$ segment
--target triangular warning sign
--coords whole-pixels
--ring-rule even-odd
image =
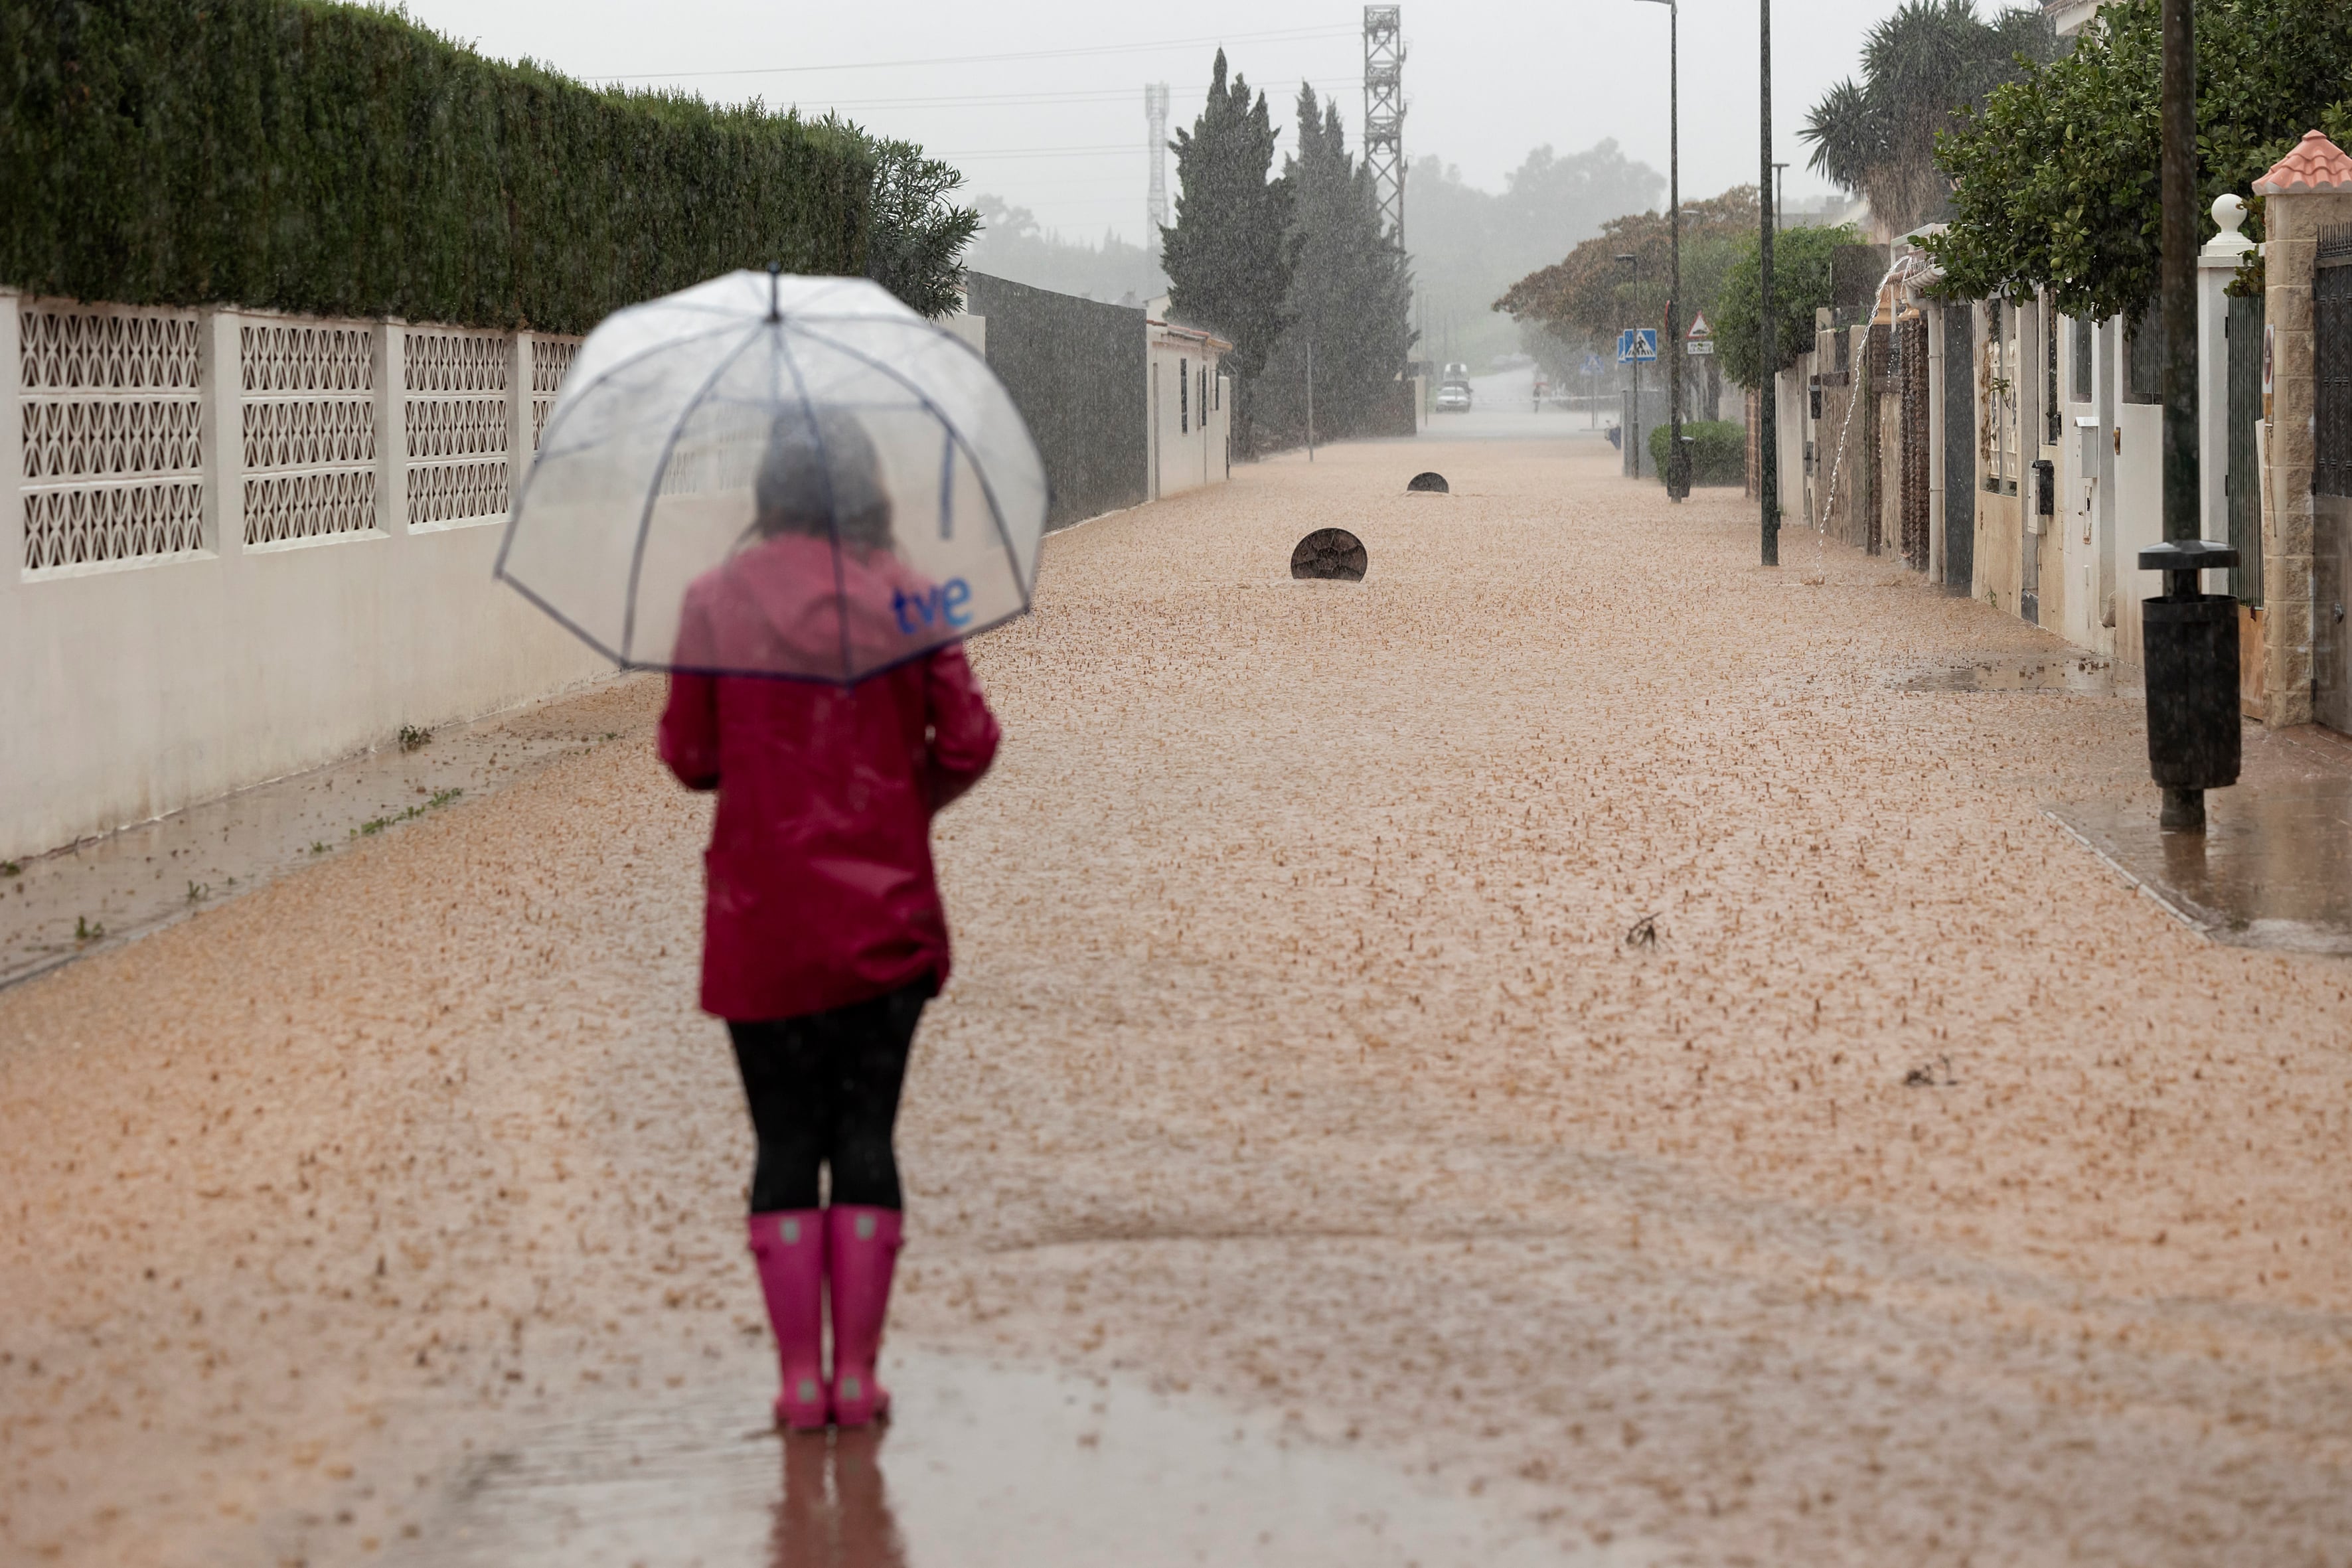
[[[1703,311],[1695,312],[1692,323],[1685,335],[1691,341],[1710,340],[1713,336],[1713,331]]]

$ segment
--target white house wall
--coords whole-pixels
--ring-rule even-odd
[[[1192,342],[1163,337],[1163,329],[1153,327],[1147,367],[1150,395],[1147,404],[1152,428],[1150,457],[1152,498],[1170,496],[1226,480],[1231,399],[1229,384],[1219,374],[1220,355]],[[1205,419],[1200,407],[1204,374],[1209,406]]]

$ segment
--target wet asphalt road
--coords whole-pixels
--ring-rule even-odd
[[[1629,1563],[2347,1563],[2352,1533],[2351,971],[2342,960],[2211,946],[2129,889],[2040,808],[2146,797],[2135,704],[2095,690],[1937,690],[1923,675],[2060,646],[1987,607],[1937,597],[1892,564],[1790,540],[1786,571],[1763,574],[1736,492],[1671,509],[1588,438],[1337,447],[1054,539],[1035,613],[973,650],[1009,737],[997,773],[938,829],[960,973],[923,1028],[901,1131],[911,1237],[892,1336],[905,1417],[878,1442],[791,1449],[761,1433],[770,1373],[738,1213],[751,1149],[719,1027],[692,1010],[704,804],[670,786],[649,754],[650,683],[578,700],[579,752],[0,996],[0,1561],[62,1563],[1309,1562],[1554,1562]],[[1292,584],[1283,571],[1297,536],[1336,522],[1370,547],[1363,584]],[[1405,497],[1404,478],[1434,466],[1456,493]]]

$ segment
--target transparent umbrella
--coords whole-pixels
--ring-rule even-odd
[[[496,574],[621,665],[852,683],[1022,614],[1029,605],[1048,495],[1035,445],[1004,389],[978,354],[868,280],[740,272],[614,314],[589,334],[574,359],[507,523]]]

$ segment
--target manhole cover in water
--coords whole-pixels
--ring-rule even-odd
[[[1434,471],[1424,471],[1416,475],[1407,483],[1408,492],[1450,493],[1450,486],[1444,476]]]
[[[1368,567],[1368,552],[1359,538],[1343,529],[1325,528],[1307,534],[1295,548],[1289,565],[1294,579],[1363,580]]]

